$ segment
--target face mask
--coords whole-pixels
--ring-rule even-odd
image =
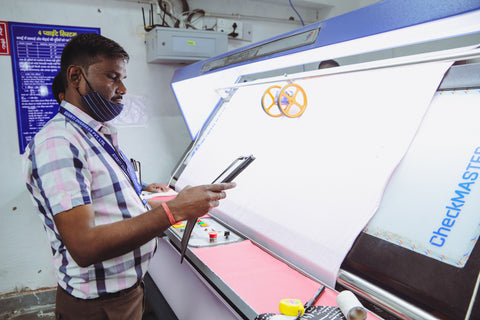
[[[116,104],[106,99],[92,88],[85,76],[84,78],[91,91],[87,94],[83,96],[81,94],[81,99],[83,103],[88,109],[90,111],[90,115],[96,120],[100,122],[104,122],[112,120],[116,117],[122,112],[123,108],[123,104]]]

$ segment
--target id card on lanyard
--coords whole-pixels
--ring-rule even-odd
[[[65,107],[60,106],[58,111],[68,119],[77,124],[91,134],[104,149],[113,159],[120,167],[130,179],[138,196],[139,196],[145,206],[147,206],[147,201],[141,197],[142,187],[137,179],[134,171],[130,163],[127,158],[119,148],[118,151],[103,138],[100,134],[87,124],[81,120],[69,111],[64,108]]]

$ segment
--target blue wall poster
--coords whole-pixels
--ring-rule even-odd
[[[100,34],[100,28],[92,28],[33,24],[8,22],[8,26],[15,95],[19,148],[20,153],[24,152],[25,148],[34,136],[58,111],[58,104],[53,96],[51,87],[53,79],[60,70],[60,64],[61,54],[66,43],[74,36],[80,33],[95,33]]]

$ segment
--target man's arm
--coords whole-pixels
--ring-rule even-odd
[[[158,206],[142,215],[129,219],[105,225],[96,226],[94,209],[91,204],[78,206],[68,211],[62,212],[54,216],[55,224],[69,252],[78,265],[83,267],[122,255],[135,249],[159,235],[170,226],[169,220],[162,206]],[[175,199],[169,200],[167,204],[176,221],[196,218],[202,216],[219,205],[219,200],[226,198],[224,190],[235,187],[235,182],[191,187],[187,187],[180,192]]]

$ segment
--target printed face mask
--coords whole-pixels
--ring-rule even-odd
[[[92,117],[96,120],[100,122],[104,122],[112,120],[116,117],[122,112],[123,108],[123,104],[116,104],[106,99],[100,94],[92,88],[85,76],[83,75],[85,80],[91,91],[88,94],[81,96],[81,99],[84,104],[89,110]]]

